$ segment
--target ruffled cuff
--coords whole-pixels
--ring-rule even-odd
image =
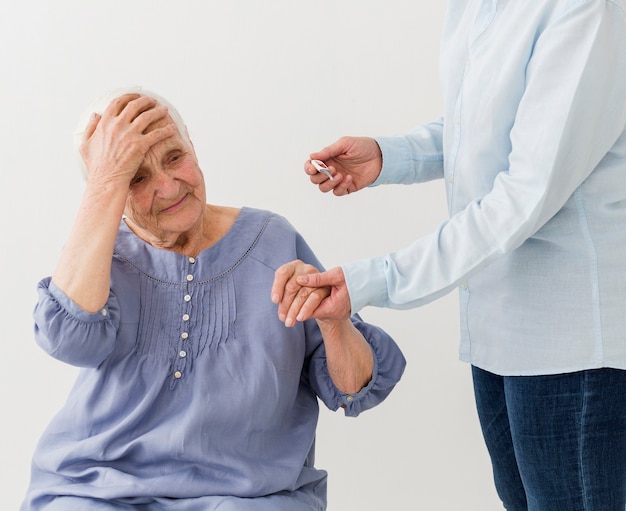
[[[400,349],[390,336],[377,327],[363,322],[356,316],[353,320],[354,325],[363,335],[370,345],[373,354],[374,362],[372,377],[369,383],[356,394],[343,394],[334,384],[328,372],[325,356],[321,357],[315,357],[312,361],[311,372],[316,375],[316,391],[329,409],[336,410],[343,406],[346,416],[355,417],[364,411],[374,407],[380,403],[388,396],[400,379],[406,366],[406,361]]]
[[[113,350],[118,327],[119,309],[117,299],[111,294],[104,308],[95,313],[87,312],[74,303],[49,277],[40,281],[38,288],[39,299],[33,314],[35,323],[34,328],[35,340],[44,351],[53,357],[69,364],[81,367],[97,367]]]

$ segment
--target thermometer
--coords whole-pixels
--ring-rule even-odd
[[[330,171],[324,162],[320,160],[313,159],[312,158],[311,163],[315,168],[318,172],[322,172],[328,176],[330,180],[333,180],[333,176],[332,176]]]

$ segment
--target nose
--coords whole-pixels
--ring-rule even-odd
[[[159,198],[168,199],[177,198],[180,190],[180,185],[178,180],[168,172],[160,170],[157,175],[155,181],[156,189],[156,193]]]

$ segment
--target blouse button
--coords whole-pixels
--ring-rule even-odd
[[[179,356],[182,358],[186,357],[187,354],[186,351],[182,350],[179,352]]]
[[[189,274],[186,276],[186,280],[189,282],[193,281],[194,277],[192,274]]]
[[[189,263],[194,264],[196,261],[197,260],[193,257],[189,257],[188,259]]]
[[[184,296],[184,300],[185,302],[189,302],[191,300],[191,296],[188,294]]]
[[[107,314],[107,312],[106,308],[103,308],[101,311],[101,315],[104,316],[108,315]]]
[[[189,321],[190,317],[189,314],[184,314],[182,317],[183,321]]]
[[[347,396],[346,399],[346,401],[351,402],[352,402],[354,398],[352,397],[354,396]]]
[[[180,371],[176,371],[175,373],[174,371],[174,378],[179,379],[182,377],[182,373]]]
[[[182,332],[184,333],[181,333],[181,338],[183,339],[187,339],[189,336],[190,335],[186,332]]]

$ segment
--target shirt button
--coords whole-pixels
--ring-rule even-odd
[[[189,302],[191,300],[191,296],[188,294],[184,296],[184,300],[185,302]]]
[[[179,352],[179,356],[182,358],[186,357],[187,354],[186,351],[182,350]]]
[[[104,316],[108,315],[107,314],[107,311],[104,307],[101,311],[101,315]]]
[[[190,282],[193,281],[194,277],[192,274],[188,274],[186,277],[186,280]]]
[[[182,378],[182,373],[180,371],[176,371],[175,373],[174,371],[174,378],[178,379]]]
[[[193,257],[189,257],[188,259],[189,263],[194,264],[196,261],[197,260]]]
[[[184,333],[181,333],[181,338],[183,339],[187,339],[189,336],[190,335],[186,332],[182,332]]]
[[[346,399],[346,401],[351,402],[352,402],[354,398],[352,397],[354,396],[347,396]]]
[[[451,174],[448,178],[448,180],[451,184],[454,180],[454,179],[452,175]]]
[[[190,317],[189,314],[184,314],[182,317],[183,321],[189,321]]]
[[[468,287],[466,282],[462,282],[461,284],[461,288],[464,290],[467,290]]]

